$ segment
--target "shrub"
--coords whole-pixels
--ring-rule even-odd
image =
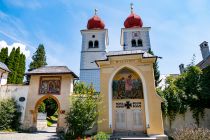
[[[67,137],[69,137],[72,139],[74,139],[80,137],[84,137],[86,132],[91,129],[93,128],[97,121],[97,118],[99,113],[97,109],[97,108],[99,104],[99,97],[98,95],[94,95],[94,88],[93,90],[92,86],[87,86],[83,83],[77,83],[74,90],[75,96],[72,97],[72,103],[70,108],[70,112],[68,112],[66,119],[67,125],[68,123],[68,128]]]
[[[0,101],[0,130],[10,130],[8,129],[17,130],[19,128],[20,124],[20,118],[21,114],[19,110],[20,108],[17,104],[15,100],[12,98],[10,99],[5,99]]]
[[[102,132],[98,132],[97,135],[96,135],[92,138],[95,140],[105,140],[109,139],[109,137],[106,133]]]
[[[68,125],[68,130],[69,136],[73,137],[71,138],[76,138],[79,136],[85,136],[85,132],[93,128],[93,127],[96,123],[97,115],[98,117],[97,106],[97,99],[91,96],[78,96],[73,99],[72,107],[70,108],[70,112],[68,113],[66,118]]]
[[[193,125],[193,126],[181,128],[182,129],[176,129],[172,134],[172,138],[173,136],[174,140],[209,140],[210,138],[210,130],[209,130],[205,128],[198,128],[198,127]]]

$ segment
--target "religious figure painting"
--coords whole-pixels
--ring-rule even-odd
[[[47,93],[52,94],[60,94],[60,78],[56,77],[55,78],[51,77],[42,77],[40,83],[39,93],[42,94],[49,94]]]
[[[113,81],[112,87],[113,91],[113,98],[116,99],[143,99],[143,92],[141,79],[133,72],[127,69],[123,69],[116,75]]]

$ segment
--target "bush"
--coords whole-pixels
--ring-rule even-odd
[[[199,128],[196,126],[192,126],[190,127],[185,127],[180,129],[176,129],[172,134],[172,136],[174,139],[175,140],[209,140],[210,138],[210,130],[209,130],[205,128]]]
[[[10,99],[5,99],[0,101],[0,130],[7,130],[11,129],[14,130],[18,130],[18,129],[20,125],[20,120],[21,112],[19,111],[20,107],[17,105],[16,101],[12,98]]]
[[[96,133],[98,134],[94,136],[93,139],[96,140],[108,140],[109,138],[109,137],[106,133],[102,132],[98,132],[100,133]]]
[[[71,138],[69,139],[74,139],[80,137],[84,137],[86,132],[91,129],[93,128],[97,121],[97,118],[99,113],[97,109],[97,108],[99,104],[99,99],[98,95],[94,95],[94,88],[93,90],[92,86],[87,86],[83,83],[77,83],[74,90],[75,96],[72,97],[72,103],[70,108],[70,112],[68,112],[66,119],[67,125],[68,123],[68,128],[67,137]]]

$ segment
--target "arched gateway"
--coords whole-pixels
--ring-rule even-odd
[[[103,122],[98,125],[99,131],[111,132],[120,131],[132,131],[143,132],[149,135],[159,135],[164,134],[163,124],[162,120],[161,109],[161,104],[162,100],[157,94],[155,88],[154,77],[153,64],[156,60],[156,56],[150,55],[147,53],[140,50],[135,50],[131,51],[122,51],[110,52],[106,54],[106,58],[101,60],[95,61],[100,68],[100,94],[102,98],[101,113],[98,119]]]
[[[117,131],[140,131],[144,132],[146,130],[145,123],[145,113],[144,104],[143,87],[141,79],[137,73],[130,69],[126,67],[118,71],[114,77],[112,81],[112,107],[113,129]]]
[[[45,99],[52,98],[57,104],[58,108],[57,112],[58,114],[58,118],[56,131],[58,132],[61,131],[65,131],[66,126],[65,119],[65,115],[69,110],[69,97],[70,95],[73,91],[73,80],[78,77],[71,71],[65,66],[45,66],[47,67],[42,67],[29,72],[26,74],[31,77],[30,78],[29,90],[27,100],[25,113],[25,117],[22,128],[25,129],[32,131],[36,131],[37,129],[37,123],[38,107],[42,101],[47,100]]]

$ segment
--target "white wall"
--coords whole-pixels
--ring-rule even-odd
[[[175,130],[177,128],[181,128],[186,127],[193,124],[195,125],[195,121],[192,116],[193,116],[192,111],[188,110],[185,114],[185,115],[180,114],[176,116],[175,120],[173,121],[172,122],[171,126],[171,130]],[[207,128],[210,129],[210,109],[205,109],[205,117],[200,119],[200,125],[199,127]],[[170,130],[170,124],[168,119],[166,118],[164,118],[164,128],[166,132],[169,132]]]
[[[0,69],[0,87],[2,85],[6,85],[7,84],[8,72],[6,72]],[[3,75],[2,76],[2,74],[3,74]]]
[[[12,98],[16,98],[15,99],[20,106],[21,110],[21,122],[23,122],[25,114],[26,103],[27,99],[28,91],[28,86],[22,85],[4,85],[0,87],[0,99],[4,99],[14,97]],[[25,99],[26,100],[22,102],[20,101],[19,100],[20,97],[24,97]]]

